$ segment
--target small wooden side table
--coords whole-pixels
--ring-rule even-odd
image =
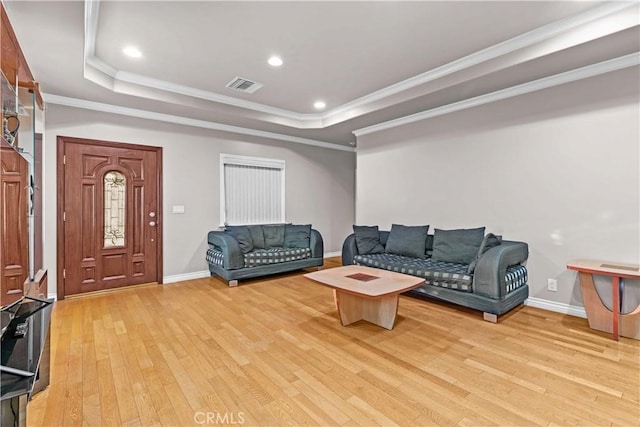
[[[568,262],[567,268],[579,272],[582,296],[590,328],[611,333],[617,342],[620,335],[640,340],[640,304],[633,312],[626,314],[620,314],[624,286],[623,279],[640,279],[640,265],[592,260],[579,259]],[[593,274],[610,276],[612,280],[612,310],[608,309],[602,302],[596,290],[593,278]]]

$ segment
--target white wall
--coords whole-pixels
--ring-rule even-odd
[[[488,232],[503,234],[505,239],[528,241],[530,251],[529,272],[530,296],[572,306],[583,306],[576,274],[566,270],[566,262],[575,258],[589,258],[638,263],[640,256],[640,120],[638,68],[633,68],[373,134],[358,138],[356,220],[357,224],[377,224],[387,230],[391,223],[430,224],[432,228],[465,228],[485,225]],[[558,293],[546,291],[547,278],[558,278]]]
[[[223,153],[282,159],[286,161],[286,220],[295,223],[311,223],[323,236],[326,253],[339,252],[344,238],[350,233],[354,217],[354,179],[355,153],[231,134],[53,105],[48,105],[46,114],[44,212],[45,218],[45,266],[50,270],[49,293],[56,290],[56,136],[67,136],[163,147],[164,278],[208,270],[204,260],[207,232],[218,227],[221,222],[219,205],[220,189],[219,154]],[[185,214],[172,214],[172,205],[185,205]]]

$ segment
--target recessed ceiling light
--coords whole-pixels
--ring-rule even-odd
[[[271,56],[268,61],[269,65],[273,66],[274,67],[278,67],[282,65],[283,64],[283,60],[280,57],[276,56]]]
[[[142,55],[141,51],[137,48],[133,46],[126,46],[122,51],[124,54],[130,57],[134,58],[138,58],[142,57]]]
[[[316,109],[320,110],[325,108],[326,107],[326,103],[322,101],[315,101],[313,105],[315,109]]]

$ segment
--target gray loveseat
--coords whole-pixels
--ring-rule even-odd
[[[268,224],[263,225],[235,226],[227,226],[224,231],[209,231],[208,236],[208,249],[205,257],[212,277],[217,275],[227,280],[230,286],[236,286],[240,279],[252,278],[312,267],[321,267],[323,263],[323,239],[319,232],[308,225],[280,224]]]
[[[342,265],[355,264],[384,269],[425,278],[425,283],[407,294],[433,298],[482,311],[485,320],[496,322],[498,315],[503,314],[523,303],[528,297],[527,270],[525,264],[528,258],[528,246],[525,242],[507,241],[491,234],[484,235],[484,228],[461,230],[435,230],[435,234],[428,234],[425,225],[416,236],[416,227],[407,227],[394,224],[391,231],[378,231],[376,227],[354,227],[355,233],[348,236],[343,244]],[[390,234],[399,229],[403,232],[395,233],[395,239],[390,239]],[[355,236],[359,230],[361,235],[358,241]],[[410,248],[404,247],[408,241]]]

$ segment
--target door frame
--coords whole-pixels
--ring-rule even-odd
[[[163,212],[162,159],[162,147],[142,145],[64,136],[57,136],[57,200],[56,204],[57,222],[57,265],[56,269],[57,285],[57,299],[62,300],[66,297],[63,271],[65,264],[65,232],[64,211],[65,203],[64,198],[65,190],[65,161],[64,157],[65,149],[67,143],[139,150],[155,152],[157,163],[157,172],[156,176],[157,186],[156,198],[157,202],[157,221],[160,225],[157,230],[156,273],[158,285],[163,283]]]

